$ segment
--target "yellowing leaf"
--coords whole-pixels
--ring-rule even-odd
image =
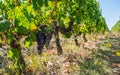
[[[31,24],[30,27],[30,31],[32,32],[36,30],[37,30],[37,26],[33,24]]]
[[[107,47],[111,47],[112,45],[109,43],[106,44]]]
[[[101,66],[103,63],[100,61],[95,61],[95,64],[99,66]]]
[[[102,62],[97,62],[97,65],[101,66],[102,64]]]
[[[119,56],[120,58],[120,50],[116,51],[116,56]]]
[[[0,43],[2,43],[2,39],[0,37]]]

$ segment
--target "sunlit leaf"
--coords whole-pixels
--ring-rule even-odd
[[[119,56],[120,58],[120,50],[117,50],[116,52],[116,56]]]
[[[25,41],[24,46],[27,48],[31,46],[31,42],[29,41]]]
[[[107,47],[111,47],[112,46],[111,43],[107,43],[106,45]]]
[[[15,60],[14,61],[19,59],[19,51],[16,49],[10,49],[8,52],[8,58]]]

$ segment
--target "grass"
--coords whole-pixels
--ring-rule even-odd
[[[74,41],[72,41],[64,39],[61,40],[62,44],[62,47],[64,52],[63,54],[59,56],[57,55],[57,51],[55,47],[53,46],[54,47],[50,50],[46,50],[46,47],[44,50],[43,55],[38,55],[31,51],[34,51],[34,48],[29,50],[33,50],[28,52],[31,52],[30,55],[24,55],[24,59],[26,63],[26,73],[29,75],[114,75],[112,71],[111,64],[110,59],[111,61],[110,57],[115,54],[112,50],[111,50],[114,45],[113,45],[107,37],[109,36],[108,33],[103,36],[103,35],[96,36],[98,35],[94,35],[94,37],[93,37],[87,34],[88,42],[86,43],[81,44],[84,46],[80,47],[76,46],[75,45]],[[6,66],[7,70],[4,69],[0,69],[0,74],[8,75],[11,72],[15,73],[16,69],[15,66],[12,61],[10,64],[6,64],[9,66]],[[80,44],[81,42],[81,37],[78,37],[79,41]],[[54,44],[50,43],[52,44],[50,45],[56,45]],[[10,69],[12,70],[8,70],[8,69],[12,68]],[[99,40],[100,42],[97,41]],[[116,61],[115,59],[114,61]],[[14,69],[15,71],[13,71]],[[15,74],[17,75],[17,73]]]

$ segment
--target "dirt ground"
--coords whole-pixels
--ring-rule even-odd
[[[22,53],[24,57],[24,59],[26,63],[26,74],[29,75],[120,75],[120,56],[116,56],[116,53],[119,49],[120,51],[120,33],[107,33],[105,34],[94,34],[88,35],[86,36],[88,40],[87,42],[84,42],[82,38],[79,35],[78,40],[78,41],[80,45],[79,47],[75,45],[75,43],[73,37],[69,39],[61,38],[60,42],[63,49],[63,54],[59,56],[58,57],[57,52],[54,39],[53,38],[48,49],[44,48],[43,53],[43,55],[37,55],[36,43],[34,46],[33,46],[29,48],[23,48]],[[13,64],[13,61],[7,58],[7,52],[10,47],[6,45],[5,45],[0,48],[0,75],[8,75],[12,74],[16,75],[16,69]]]

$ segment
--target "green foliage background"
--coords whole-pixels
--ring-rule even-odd
[[[112,27],[111,31],[114,32],[120,32],[120,21],[119,19],[113,27]]]

